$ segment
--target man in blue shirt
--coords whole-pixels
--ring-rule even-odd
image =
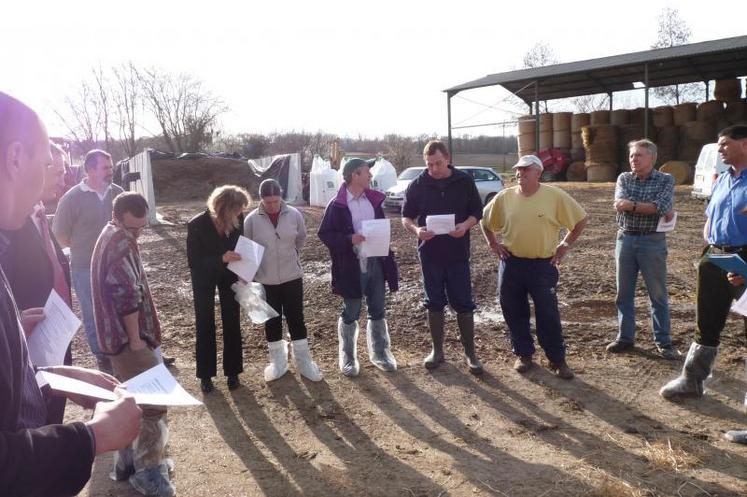
[[[686,358],[681,375],[664,386],[659,393],[665,398],[670,399],[682,397],[701,397],[704,393],[703,381],[711,374],[720,341],[720,334],[724,327],[733,299],[738,298],[744,291],[744,278],[721,269],[707,260],[708,254],[739,254],[743,259],[747,259],[747,125],[735,125],[720,131],[718,141],[720,154],[724,163],[732,167],[717,179],[713,189],[711,200],[706,210],[706,220],[703,233],[707,246],[699,263],[697,287],[697,331]],[[726,433],[729,440],[747,443],[747,431]]]

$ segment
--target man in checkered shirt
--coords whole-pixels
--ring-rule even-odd
[[[651,313],[654,341],[659,354],[666,359],[676,359],[679,355],[671,341],[666,268],[667,248],[665,233],[656,231],[661,216],[670,221],[673,215],[674,178],[653,168],[657,157],[657,147],[652,141],[644,139],[630,142],[628,146],[631,171],[620,173],[616,183],[614,206],[618,228],[615,251],[617,296],[616,301],[618,312],[619,331],[617,337],[607,347],[607,351],[615,353],[632,349],[635,341],[635,292],[638,273],[642,273],[651,305]]]

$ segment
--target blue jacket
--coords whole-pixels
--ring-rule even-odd
[[[352,216],[347,205],[347,190],[344,183],[339,190],[337,196],[330,201],[326,208],[318,233],[319,237],[329,250],[332,262],[332,292],[345,298],[362,298],[360,262],[357,256],[353,250],[352,237],[355,233],[352,220]],[[398,291],[398,271],[393,253],[390,249],[388,256],[381,258],[384,277],[387,282],[391,292]],[[367,188],[364,193],[373,206],[376,220],[385,218],[382,206],[385,194]]]

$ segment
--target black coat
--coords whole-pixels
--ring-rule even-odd
[[[193,217],[187,224],[187,256],[193,284],[206,285],[231,284],[237,281],[238,277],[227,268],[227,264],[221,260],[224,253],[235,248],[237,242],[243,230],[244,214],[239,216],[239,227],[230,232],[227,237],[219,235],[212,221],[209,210],[205,210],[204,212]]]

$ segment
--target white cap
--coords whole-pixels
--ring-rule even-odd
[[[524,167],[528,167],[533,166],[537,167],[541,171],[543,171],[543,165],[541,160],[537,156],[533,155],[525,155],[520,157],[518,161],[512,168],[513,169]]]

